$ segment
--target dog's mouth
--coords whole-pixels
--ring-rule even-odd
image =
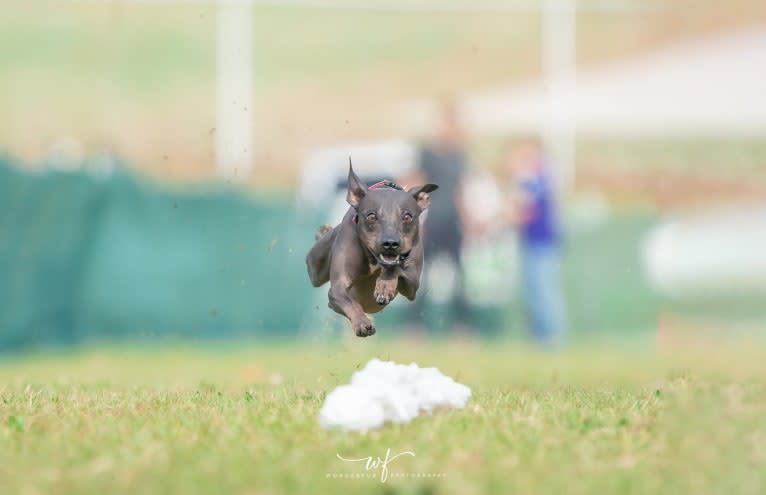
[[[380,254],[377,256],[379,264],[386,266],[393,266],[398,265],[404,262],[409,256],[410,252],[402,254]]]

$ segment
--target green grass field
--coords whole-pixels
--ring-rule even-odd
[[[380,339],[349,341],[335,346],[315,345],[171,350],[102,348],[68,354],[42,354],[6,359],[0,366],[0,474],[4,493],[170,493],[247,493],[251,494],[314,493],[602,493],[694,493],[761,494],[766,488],[766,385],[762,365],[765,352],[761,345],[685,348],[682,356],[668,350],[658,355],[647,345],[636,351],[603,347],[548,356],[518,347],[460,342],[431,344]],[[348,380],[352,372],[373,356],[436,366],[475,391],[466,409],[417,418],[411,425],[388,426],[363,435],[321,430],[315,420],[326,391]],[[389,448],[392,455],[410,450],[416,454],[391,461],[388,481],[380,482],[381,470],[343,462],[337,458],[384,457]]]

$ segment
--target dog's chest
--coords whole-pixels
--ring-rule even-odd
[[[378,273],[381,269],[381,267],[379,263],[375,261],[371,261],[369,262],[368,263],[368,275],[373,275]]]

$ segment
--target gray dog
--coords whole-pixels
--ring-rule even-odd
[[[309,252],[306,259],[309,277],[314,287],[319,287],[330,281],[329,307],[348,318],[356,335],[362,337],[372,336],[376,331],[367,314],[376,313],[391,302],[399,292],[411,302],[416,297],[423,265],[423,247],[420,241],[420,215],[429,205],[429,193],[439,188],[433,184],[419,186],[406,191],[390,182],[379,183],[368,189],[349,166],[347,201],[351,206],[339,226],[322,225],[316,235],[316,242]]]

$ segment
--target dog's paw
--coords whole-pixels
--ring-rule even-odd
[[[332,226],[328,224],[323,224],[325,225],[320,226],[316,234],[315,235],[315,240],[318,240],[317,241],[325,235],[333,230]]]
[[[398,279],[399,278],[387,279],[378,278],[375,285],[374,298],[379,305],[387,305],[395,299],[397,293]]]
[[[354,330],[356,336],[361,337],[366,337],[374,335],[376,332],[374,325],[369,318],[365,317],[363,319],[356,322],[352,322],[352,326]]]

